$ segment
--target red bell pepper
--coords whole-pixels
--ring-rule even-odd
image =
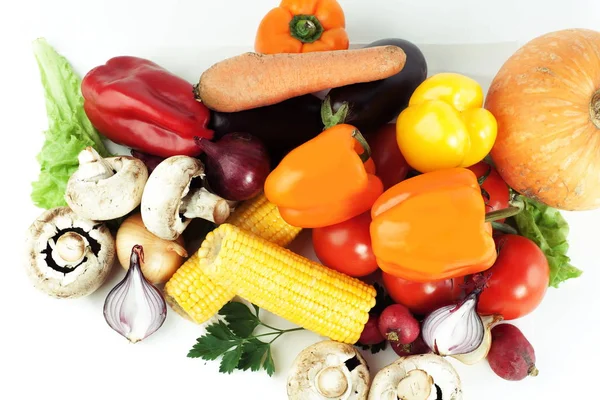
[[[195,101],[192,84],[148,60],[136,57],[124,56],[110,59],[106,64],[97,67],[88,72],[82,82],[82,92],[84,99],[84,109],[91,123],[106,137],[116,143],[150,154],[163,157],[178,155],[197,156],[202,152],[194,141],[195,136],[212,139],[215,132],[207,128],[211,113],[203,104]]]

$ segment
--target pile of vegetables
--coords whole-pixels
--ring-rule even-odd
[[[41,171],[30,198],[45,211],[29,227],[25,268],[34,286],[53,297],[70,298],[92,295],[103,284],[117,260],[127,272],[106,298],[103,313],[108,326],[134,344],[160,330],[169,309],[206,328],[187,356],[220,361],[221,373],[246,370],[276,373],[273,343],[282,335],[305,329],[325,338],[299,353],[288,375],[289,399],[461,399],[463,386],[448,357],[470,365],[486,360],[499,377],[515,381],[538,374],[533,346],[511,321],[532,314],[544,299],[547,290],[582,274],[568,259],[568,225],[560,211],[600,208],[600,162],[595,148],[600,132],[600,33],[578,29],[548,33],[524,45],[501,67],[486,97],[477,81],[455,72],[428,76],[426,59],[415,44],[396,38],[380,40],[358,49],[350,49],[342,7],[335,1],[284,1],[260,21],[254,51],[215,63],[194,85],[149,60],[131,56],[118,56],[78,77],[67,62],[42,38],[33,45],[45,88],[49,127],[38,159]],[[399,359],[373,376],[360,351],[382,352],[388,343]],[[286,248],[302,230],[310,230],[318,264]],[[260,317],[261,308],[284,318],[298,326],[284,330],[265,324]],[[103,139],[125,146],[127,154],[109,155]],[[251,304],[232,301],[237,296]]]

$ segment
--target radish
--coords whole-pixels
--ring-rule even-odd
[[[358,341],[358,343],[365,345],[373,345],[381,343],[385,340],[384,336],[381,334],[378,328],[378,323],[379,317],[375,315],[370,315],[368,320]]]
[[[384,309],[379,318],[378,328],[381,334],[391,343],[397,342],[401,344],[409,344],[416,340],[420,332],[420,327],[419,323],[410,312],[408,308],[400,304],[393,304]]]
[[[402,344],[398,342],[390,342],[392,348],[397,355],[401,357],[405,357],[413,355],[426,354],[431,353],[431,350],[424,341],[421,335],[419,335],[416,340],[411,343],[407,344]]]
[[[528,376],[538,376],[538,370],[535,365],[536,358],[533,347],[520,330],[516,326],[509,324],[501,324],[496,326],[492,330],[492,344],[487,357],[490,366],[495,373],[500,377],[507,380],[516,381],[522,380]]]

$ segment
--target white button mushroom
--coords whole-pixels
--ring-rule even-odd
[[[223,223],[228,217],[231,211],[230,202],[210,192],[205,187],[190,188],[193,178],[204,178],[204,166],[200,160],[186,156],[173,156],[164,160],[154,169],[147,182],[142,195],[141,206],[142,219],[148,231],[165,240],[176,240],[187,227],[193,218],[202,218],[217,224]]]
[[[142,161],[134,157],[126,156],[103,158],[90,146],[81,151],[78,157],[79,161],[79,168],[69,179],[66,190],[65,199],[70,208],[79,215],[90,220],[101,221],[110,220],[124,216],[140,205],[143,190],[148,177],[148,169]]]
[[[318,400],[327,399],[350,400],[367,400],[370,378],[368,367],[365,360],[352,345],[326,340],[315,344],[303,350],[296,358],[289,373],[287,391],[289,400]]]
[[[447,360],[437,355],[429,354],[400,357],[397,361],[379,371],[373,380],[368,399],[373,400],[462,400],[461,380],[454,368]]]
[[[100,287],[107,278],[115,259],[115,249],[114,240],[107,226],[81,217],[66,207],[57,207],[46,211],[35,220],[29,229],[26,243],[27,261],[25,266],[29,277],[36,288],[55,298],[75,298],[89,295]]]

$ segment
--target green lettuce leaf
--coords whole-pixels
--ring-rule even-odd
[[[44,88],[48,121],[48,128],[45,132],[45,141],[42,148],[37,157],[40,167],[40,173],[37,181],[32,184],[31,198],[36,206],[47,209],[66,205],[64,197],[67,182],[72,173],[78,168],[78,153],[88,146],[92,146],[101,156],[105,157],[109,155],[99,135],[87,117],[83,107],[84,98],[81,94],[81,79],[74,71],[68,61],[51,47],[43,37],[33,42],[33,50],[40,71],[41,79]]]
[[[525,205],[525,209],[514,217],[514,221],[520,234],[530,239],[536,243],[546,255],[550,269],[550,286],[557,287],[566,280],[579,277],[582,273],[582,271],[570,264],[570,258],[566,255],[569,248],[568,240],[569,226],[567,222],[558,210],[523,196],[519,196],[523,201]]]

